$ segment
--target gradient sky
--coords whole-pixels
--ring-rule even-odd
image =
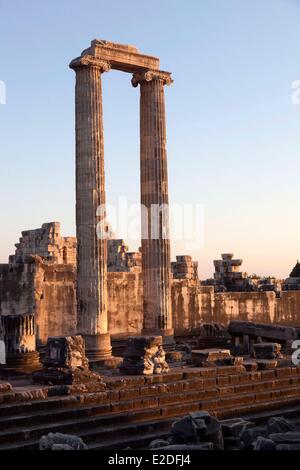
[[[194,0],[108,1],[99,0],[9,1],[0,0],[0,79],[6,83],[7,94],[6,105],[0,105],[0,219],[1,229],[0,262],[6,262],[22,230],[39,227],[42,223],[54,220],[61,221],[63,235],[75,235],[74,196],[74,72],[67,67],[70,60],[80,54],[94,38],[135,45],[144,53],[160,57],[162,69],[173,71],[174,84],[166,90],[170,202],[203,204],[205,211],[205,237],[203,246],[192,252],[187,251],[183,242],[172,243],[172,254],[190,254],[199,261],[200,278],[212,276],[214,260],[223,252],[234,252],[236,257],[244,259],[243,267],[248,273],[269,274],[286,277],[300,255],[300,187],[299,183],[300,125],[300,106],[291,104],[292,82],[300,79],[300,0]],[[106,183],[108,201],[115,204],[119,195],[127,195],[130,202],[139,202],[139,118],[138,111],[139,91],[131,87],[129,75],[111,72],[103,77]]]

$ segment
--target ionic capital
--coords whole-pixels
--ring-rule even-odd
[[[75,59],[70,63],[69,67],[75,70],[76,71],[81,68],[84,67],[96,67],[101,73],[109,71],[111,68],[111,64],[107,61],[97,59],[93,56],[89,55],[85,55],[83,56]]]
[[[134,73],[131,81],[134,88],[135,87],[136,87],[144,81],[149,82],[153,80],[159,80],[163,82],[163,85],[169,85],[174,82],[173,81],[172,77],[171,79],[171,74],[170,72],[151,70],[147,70],[145,71],[141,71]]]

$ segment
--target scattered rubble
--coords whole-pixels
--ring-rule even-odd
[[[39,442],[39,450],[86,450],[88,449],[86,445],[81,438],[73,435],[69,435],[60,433],[49,433],[41,438]]]
[[[88,361],[85,354],[85,344],[81,335],[73,336],[49,337],[47,342],[46,355],[43,361],[43,369],[35,372],[32,375],[34,381],[39,383],[58,386],[49,391],[53,395],[61,395],[78,392],[91,392],[102,391],[106,389],[106,385],[102,380],[99,374],[91,371],[88,366]]]
[[[152,449],[157,448],[171,450],[250,450],[258,451],[259,450],[265,451],[282,450],[300,450],[300,429],[296,430],[295,424],[285,418],[280,416],[270,418],[265,425],[257,425],[253,422],[238,418],[219,420],[205,411],[189,414],[173,423],[169,437],[163,440],[156,440],[151,442],[149,448]]]

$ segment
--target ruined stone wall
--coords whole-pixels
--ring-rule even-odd
[[[142,280],[141,273],[137,274],[128,272],[108,272],[108,311],[109,331],[114,336],[136,335],[140,333],[143,325],[142,304]]]
[[[38,257],[33,257],[31,262],[12,265],[6,264],[0,266],[0,315],[35,313],[38,343],[45,343],[48,336],[75,334],[76,330],[75,266],[71,264],[58,264],[47,262]],[[202,322],[207,323],[214,322],[226,325],[232,319],[300,326],[300,291],[283,291],[278,299],[274,292],[236,292],[214,293],[213,286],[201,286],[197,281],[189,279],[173,279],[171,290],[173,324],[176,334],[183,334],[200,326]],[[139,334],[142,329],[143,318],[142,307],[142,273],[126,272],[108,272],[108,302],[109,330],[114,337]]]
[[[76,304],[75,281],[76,277],[75,266],[71,264],[61,265],[57,265],[41,263],[37,265],[34,288],[36,305],[35,319],[38,344],[45,344],[47,340],[48,336],[71,335],[76,334],[76,324],[77,320],[76,309]]]
[[[3,264],[0,265],[0,315],[21,314],[30,314],[35,312],[35,299],[33,285],[34,287],[34,280],[36,268],[33,260],[25,264],[19,264],[15,265]]]
[[[300,326],[300,290],[295,290],[293,291],[282,291],[279,298],[276,299],[276,305],[274,322],[285,325],[296,326]]]
[[[62,237],[60,233],[60,222],[51,222],[43,224],[41,228],[30,230],[22,231],[22,236],[15,245],[16,248],[14,256],[10,256],[10,263],[17,263],[26,262],[26,258],[29,256],[39,256],[47,260],[60,264],[76,264],[76,246],[77,242],[75,237]]]
[[[172,314],[173,320],[173,326],[176,334],[181,334],[187,331],[198,328],[202,322],[208,322],[213,321],[213,303],[214,291],[213,287],[200,286],[198,282],[194,280],[183,280],[173,279],[171,289]]]
[[[215,293],[214,298],[213,321],[219,323],[228,324],[230,320],[238,319],[266,323],[273,323],[275,320],[276,294],[273,292],[226,292],[224,293]]]
[[[76,296],[75,292],[76,274],[76,239],[72,237],[61,237],[60,232],[60,223],[51,222],[38,229],[23,232],[9,263],[0,265],[0,315],[34,314],[37,332],[37,343],[45,343],[48,336],[71,335],[76,332]],[[197,267],[190,257],[180,255],[172,266],[174,278],[171,283],[171,294],[173,325],[176,334],[180,335],[197,328],[203,323],[213,322],[226,325],[230,320],[235,319],[295,326],[300,326],[300,291],[282,291],[279,298],[274,292],[214,292],[214,286],[200,285],[197,275]],[[123,240],[109,240],[108,305],[109,330],[114,337],[119,337],[140,334],[143,326],[143,301],[141,265],[141,253],[129,253]],[[4,337],[0,321],[0,340]]]
[[[45,343],[49,335],[74,334],[76,331],[76,313],[75,290],[74,286],[75,278],[75,269],[74,265],[60,265],[43,262],[41,258],[37,257],[34,257],[26,262],[12,265],[8,264],[4,264],[0,265],[0,315],[27,314],[34,314],[38,343]]]

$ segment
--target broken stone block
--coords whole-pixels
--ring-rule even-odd
[[[261,436],[259,436],[256,440],[253,445],[253,450],[261,450],[263,451],[276,450],[276,445],[274,441],[268,438],[265,438]]]
[[[85,346],[83,338],[77,334],[77,336],[57,337],[52,337],[48,338],[46,350],[47,350],[45,358],[43,362],[43,369],[35,372],[32,375],[34,381],[43,384],[59,386],[51,389],[52,396],[74,393],[104,391],[106,387],[99,374],[91,371],[88,367],[88,361],[85,355]]]
[[[196,432],[195,427],[194,427],[190,416],[187,416],[174,422],[171,429],[173,442],[178,444],[187,443],[195,441],[196,437]]]
[[[293,340],[298,338],[296,328],[287,326],[271,324],[249,322],[249,321],[233,320],[229,322],[228,331],[233,337],[238,336],[249,335],[253,337],[269,338],[274,341],[282,341]]]
[[[292,431],[295,429],[295,425],[291,422],[283,417],[279,416],[280,417],[273,417],[268,420],[267,427],[269,433],[282,433],[290,431]]]
[[[47,342],[46,349],[46,354],[44,359],[42,362],[44,366],[49,367],[57,367],[61,368],[65,367],[72,368],[80,367],[84,368],[88,368],[88,360],[85,354],[85,346],[84,341],[82,336],[77,335],[74,336],[49,337]]]
[[[257,359],[256,361],[258,368],[258,370],[265,370],[277,368],[278,362],[277,360],[263,359]]]
[[[241,436],[241,435],[246,428],[253,426],[253,422],[247,421],[241,418],[234,418],[232,419],[222,420],[221,423],[222,432],[224,437],[237,437]]]
[[[215,418],[211,416],[206,412],[199,412],[191,413],[187,416],[173,423],[171,428],[173,444],[208,442],[212,442],[214,449],[224,449],[224,445],[220,422]]]
[[[194,365],[199,366],[205,366],[216,365],[216,361],[219,360],[218,361],[231,358],[230,350],[224,349],[216,349],[213,348],[209,349],[204,349],[192,350],[191,355],[191,361]]]
[[[132,375],[147,375],[167,373],[170,370],[165,358],[166,355],[162,345],[162,336],[137,336],[128,338],[127,344],[127,348],[124,355],[124,360],[120,367],[121,373]]]
[[[241,440],[244,444],[246,449],[253,449],[253,444],[256,440],[260,436],[268,438],[268,434],[267,431],[265,427],[260,426],[258,427],[246,429],[241,433]]]
[[[87,450],[87,447],[81,438],[73,435],[69,435],[60,433],[50,433],[41,437],[39,443],[39,450],[65,450],[60,447],[63,446],[67,446],[74,450]],[[70,449],[65,449],[68,450]]]
[[[262,343],[257,343],[253,345],[254,351],[254,357],[257,359],[273,359],[280,358],[282,357],[281,350],[281,344],[277,343],[260,342]]]

